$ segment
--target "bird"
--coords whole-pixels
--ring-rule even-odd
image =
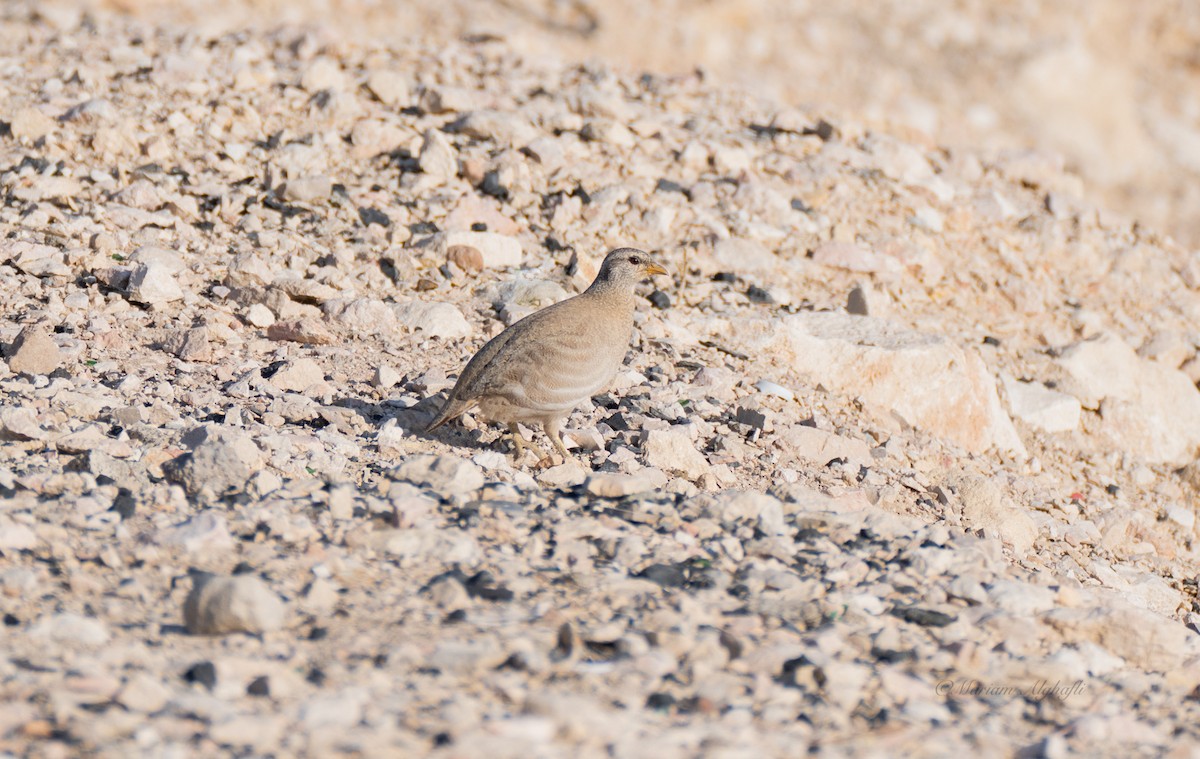
[[[593,282],[584,292],[524,317],[487,342],[468,362],[435,418],[426,427],[427,434],[476,406],[486,419],[506,424],[512,436],[515,460],[520,460],[526,447],[539,451],[520,436],[519,423],[540,424],[548,438],[567,461],[571,457],[560,436],[561,422],[577,405],[609,386],[622,364],[633,332],[636,284],[648,278],[668,272],[643,250],[626,247],[612,250],[606,255]]]

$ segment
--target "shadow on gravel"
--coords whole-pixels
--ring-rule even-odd
[[[451,422],[430,433],[426,433],[425,429],[435,416],[444,401],[444,395],[439,393],[424,399],[413,406],[404,408],[386,403],[371,403],[358,398],[345,397],[335,400],[330,408],[339,408],[357,414],[370,428],[370,434],[376,434],[392,418],[407,437],[440,442],[450,446],[478,449],[489,449],[492,445],[481,442],[481,429],[469,430],[457,422]]]

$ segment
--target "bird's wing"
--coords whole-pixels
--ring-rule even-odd
[[[573,303],[571,307],[552,312],[524,327],[492,360],[477,387],[482,394],[500,396],[530,409],[550,410],[573,406],[608,382],[624,355],[629,335],[621,323],[584,300]]]
[[[568,301],[564,301],[538,311],[523,318],[507,328],[483,346],[470,360],[460,375],[449,398],[464,401],[476,398],[486,391],[494,372],[487,371],[489,367],[510,360],[515,353],[523,353],[536,345],[537,341],[518,338],[532,330],[543,332],[542,323],[546,317]]]
[[[442,407],[427,427],[426,432],[431,431],[474,406],[482,393],[480,379],[486,379],[486,368],[516,334],[513,329],[514,325],[487,342],[470,360],[460,375]]]

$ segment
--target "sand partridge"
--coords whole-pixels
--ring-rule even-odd
[[[563,420],[577,405],[608,386],[621,366],[632,335],[636,284],[650,276],[667,272],[646,253],[632,248],[619,248],[607,254],[594,281],[583,293],[531,314],[512,325],[484,345],[467,364],[439,413],[427,427],[429,432],[476,406],[487,420],[506,423],[513,437],[517,459],[527,445],[519,433],[518,423],[539,423],[563,457],[570,456],[558,433]]]

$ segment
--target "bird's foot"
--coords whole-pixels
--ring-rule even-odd
[[[513,458],[514,464],[519,464],[527,450],[534,454],[539,461],[545,458],[545,455],[540,448],[531,444],[522,437],[514,425],[510,426],[514,448],[513,451]]]
[[[556,454],[552,453],[541,457],[535,465],[534,469],[547,469],[558,464],[565,463],[566,459]]]
[[[554,446],[561,455],[564,462],[573,458],[563,442],[559,433],[557,425],[545,429],[547,436],[551,441]]]

